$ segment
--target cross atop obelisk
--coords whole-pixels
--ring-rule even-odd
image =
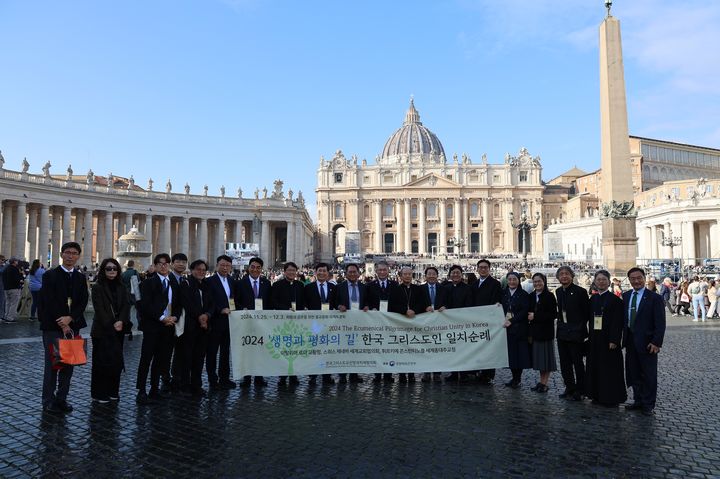
[[[602,180],[600,193],[603,242],[602,246],[604,262],[612,274],[622,275],[636,262],[637,246],[633,197],[632,168],[629,144],[627,109],[620,28],[620,22],[610,14],[611,0],[606,0],[605,5],[609,13],[600,26],[600,90],[601,132],[601,158]]]

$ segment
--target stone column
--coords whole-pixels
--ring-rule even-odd
[[[373,201],[374,212],[375,234],[375,253],[382,253],[383,249],[382,245],[383,241],[383,232],[382,228],[383,224],[382,219],[382,201],[377,199]]]
[[[105,248],[103,253],[104,257],[103,259],[110,257],[114,257],[114,241],[113,218],[113,211],[105,211],[105,223],[104,232],[105,244]]]
[[[171,229],[170,231],[171,218],[170,216],[164,215],[159,218],[159,232],[162,243],[160,248],[162,251],[172,255],[174,252],[171,247]]]
[[[27,203],[23,201],[18,201],[17,205],[16,220],[16,234],[14,248],[14,255],[19,258],[25,258],[26,242],[26,234],[27,220],[26,216],[27,212]]]
[[[180,252],[185,254],[191,256],[189,247],[190,229],[190,218],[186,216],[182,217],[182,222],[180,234]]]
[[[261,227],[261,240],[260,251],[261,257],[268,265],[272,265],[271,251],[270,224],[268,220],[262,220]]]
[[[396,222],[395,223],[396,229],[396,233],[394,249],[397,253],[404,249],[404,240],[405,224],[404,219],[403,204],[402,200],[395,200],[395,211],[394,209]]]
[[[225,232],[226,223],[225,219],[219,219],[218,222],[216,240],[216,250],[217,254],[215,257],[225,253],[225,236],[226,230]]]
[[[447,254],[447,213],[446,200],[443,198],[438,201],[438,205],[440,216],[440,227],[438,243],[438,248],[437,250],[438,254]]]
[[[208,248],[208,230],[207,219],[203,217],[199,219],[198,228],[199,243],[198,250],[198,256],[199,258],[207,260],[208,256],[207,254]]]
[[[52,214],[51,250],[51,266],[56,266],[60,264],[61,228],[61,216],[58,211],[57,207],[53,207]]]
[[[695,228],[694,221],[686,221],[684,224],[683,242],[684,258],[690,262],[687,264],[695,264],[696,251],[695,244]]]
[[[652,225],[650,228],[650,255],[651,259],[658,259],[658,240],[657,229],[658,229],[657,225]]]
[[[82,233],[83,227],[82,214],[80,209],[75,209],[75,226],[73,236],[73,241],[77,242],[82,245]]]
[[[405,227],[403,235],[404,235],[404,249],[407,254],[410,254],[412,251],[412,243],[411,214],[411,201],[408,199],[403,200],[404,208],[404,227]]]
[[[482,211],[483,221],[482,225],[483,229],[482,246],[482,252],[488,254],[492,252],[492,228],[493,222],[492,203],[490,198],[482,198]]]
[[[463,231],[466,241],[465,247],[463,251],[466,253],[470,251],[470,218],[469,220],[470,212],[470,207],[468,199],[462,199],[463,209],[463,223],[462,227]]]
[[[2,202],[3,217],[2,228],[2,252],[8,256],[12,254],[13,228],[13,221],[12,204],[8,199]]]
[[[242,241],[243,224],[241,219],[237,219],[235,222],[235,230],[234,237],[233,241],[236,243],[241,243]]]
[[[458,197],[454,202],[454,235],[456,239],[460,241],[463,239],[462,218],[462,200]],[[461,249],[457,246],[455,248],[455,254],[459,254]]]
[[[146,250],[151,252],[151,253],[155,254],[153,239],[153,231],[152,214],[145,214],[143,225],[140,229],[146,238]],[[150,260],[152,263],[152,256]]]
[[[29,246],[28,255],[28,261],[32,263],[33,260],[39,258],[37,251],[37,230],[38,210],[36,206],[28,207],[28,242]]]
[[[427,254],[427,243],[426,220],[426,201],[423,197],[418,200],[418,223],[419,229],[418,248],[419,254]]]
[[[506,198],[503,203],[503,218],[505,239],[504,246],[505,252],[509,253],[513,253],[517,252],[514,239],[516,231],[513,227],[512,229],[511,221],[509,216],[511,211],[514,211],[514,200]]]
[[[671,225],[668,221],[664,226],[663,233],[664,231],[663,238],[671,240],[673,234],[671,230]],[[663,249],[664,258],[672,258],[674,257],[672,249],[670,246],[664,246]]]
[[[349,231],[358,231],[359,229],[360,219],[358,213],[358,207],[359,201],[355,198],[349,199],[345,206],[345,215]]]
[[[72,214],[71,207],[67,206],[62,207],[62,244],[66,243],[71,241],[71,228]]]
[[[41,204],[39,208],[39,224],[37,254],[43,265],[47,265],[49,234],[49,217],[50,213],[48,204]],[[51,262],[52,263],[56,262],[54,258]]]
[[[295,236],[295,229],[296,225],[294,220],[291,219],[290,221],[287,221],[286,246],[286,256],[285,261],[290,261],[297,262],[295,251],[295,243],[296,245]]]
[[[89,267],[93,262],[93,256],[92,252],[93,248],[93,211],[90,209],[86,209],[84,213],[84,225],[83,248],[83,254],[82,263]]]

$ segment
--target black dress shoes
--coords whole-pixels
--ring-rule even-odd
[[[361,383],[363,382],[363,378],[362,378],[356,373],[351,373],[349,377],[350,384],[351,383]]]
[[[625,409],[628,410],[633,410],[638,411],[643,409],[642,405],[638,403],[632,403],[634,404],[629,404],[625,405]]]
[[[562,393],[558,396],[563,399],[569,398],[573,395],[572,391],[566,388],[563,393]]]
[[[654,409],[652,408],[644,408],[646,407],[642,408],[641,413],[645,416],[653,416],[654,414]]]
[[[142,405],[146,405],[153,404],[154,402],[146,393],[145,391],[139,391],[136,397],[136,403]]]
[[[577,402],[582,401],[583,397],[583,395],[577,391],[572,394],[571,399],[572,401],[576,401]]]
[[[251,378],[248,376],[246,376],[242,381],[240,384],[240,387],[245,388],[247,388],[251,386],[252,382]]]
[[[299,378],[298,380],[297,376],[290,376],[289,381],[291,385],[298,385],[299,383]]]
[[[505,386],[513,389],[517,389],[520,388],[520,382],[513,380],[510,381],[506,383],[505,382]]]
[[[402,373],[400,374],[399,375],[399,382],[402,383],[407,383],[407,379],[406,374]]]
[[[267,386],[268,382],[264,380],[264,377],[260,376],[256,376],[254,379],[254,383],[256,387],[262,387]]]
[[[330,374],[324,374],[322,378],[322,384],[326,385],[330,385],[335,384],[335,381]]]
[[[348,382],[347,378],[347,374],[339,374],[339,384],[345,384]]]

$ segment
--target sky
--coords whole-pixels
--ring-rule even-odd
[[[143,188],[150,177],[161,190],[169,178],[177,192],[188,182],[193,193],[201,194],[205,183],[215,195],[223,184],[231,196],[241,187],[246,197],[279,179],[296,192],[302,190],[314,218],[316,173],[321,154],[329,160],[337,149],[373,163],[389,136],[401,125],[412,94],[424,125],[439,136],[448,157],[466,152],[477,163],[485,152],[490,163],[502,163],[505,152],[516,154],[522,146],[541,158],[545,181],[574,166],[591,172],[600,164],[598,28],[606,13],[603,0],[413,0],[348,2],[311,0],[127,0],[123,2],[0,0],[0,146],[7,169],[18,170],[25,156],[36,173],[49,160],[54,174],[63,174],[70,163],[75,174],[132,175]],[[720,0],[615,0],[612,14],[621,21],[630,134],[720,149]]]

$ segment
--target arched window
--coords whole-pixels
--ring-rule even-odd
[[[370,214],[370,205],[366,204],[365,204],[363,208],[363,213],[365,220],[370,219],[371,215]]]
[[[438,217],[437,216],[437,204],[434,202],[428,202],[427,205],[427,217],[432,218]]]
[[[493,214],[495,218],[499,218],[501,215],[500,209],[500,205],[496,203],[495,203],[493,207]]]
[[[344,217],[344,208],[342,202],[335,202],[334,209],[334,216],[336,219],[340,219]]]
[[[417,219],[418,215],[418,205],[413,203],[411,206],[411,218],[413,219]]]
[[[471,217],[475,217],[474,218],[479,216],[479,206],[477,202],[472,202],[471,205],[470,209],[471,211]]]
[[[451,203],[446,205],[446,214],[448,218],[452,218],[453,216],[453,204]]]
[[[384,202],[384,216],[387,217],[393,217],[394,215],[394,206],[392,201],[388,201]]]

